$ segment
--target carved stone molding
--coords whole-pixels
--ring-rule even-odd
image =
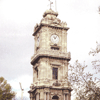
[[[34,69],[38,68],[39,64],[40,63],[36,63],[33,67]]]
[[[55,66],[61,66],[62,64],[58,62],[50,62],[50,65]]]
[[[58,81],[58,80],[52,84],[55,86],[60,86],[61,85]]]

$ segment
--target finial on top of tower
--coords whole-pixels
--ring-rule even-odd
[[[50,8],[51,10],[51,5],[54,3],[49,0],[50,2]]]

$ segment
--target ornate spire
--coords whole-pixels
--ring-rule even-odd
[[[55,15],[57,18],[58,14],[58,13],[53,11],[51,8],[50,10],[46,10],[43,15],[43,17],[44,17],[49,14],[51,15]]]
[[[49,0],[50,2],[50,8],[51,10],[51,5],[54,3]]]

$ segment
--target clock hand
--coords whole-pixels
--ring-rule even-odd
[[[58,36],[54,36],[54,39],[58,38],[56,37]]]

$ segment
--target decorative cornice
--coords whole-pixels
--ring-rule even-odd
[[[58,88],[50,86],[48,86],[48,87],[44,85],[45,86],[36,86],[32,89],[28,91],[28,93],[32,93],[37,89],[45,89],[46,88],[59,90],[67,90],[71,91],[74,90],[70,87],[66,87]],[[65,91],[64,93],[66,93]]]
[[[49,64],[56,66],[61,66],[63,64],[56,62],[52,62]]]
[[[58,17],[57,19],[58,13],[53,11],[54,10],[49,9],[51,10],[48,10],[45,12],[41,21],[40,24],[36,24],[34,28],[34,32],[33,35],[34,37],[39,30],[40,30],[42,26],[52,27],[53,28],[57,28],[65,30],[66,30],[70,29],[67,27],[67,23],[62,21],[61,23],[61,21]]]
[[[41,23],[39,26],[38,24],[38,26],[34,31],[33,36],[35,36],[37,32],[41,29],[41,27],[45,26],[49,27],[56,28],[68,31],[69,29],[69,27],[63,27],[58,25],[52,24]]]
[[[69,61],[70,61],[71,57],[71,56],[70,52],[66,53],[58,52],[54,51],[42,50],[38,50],[36,54],[31,58],[31,64],[33,65],[36,61],[38,58],[43,57],[48,57],[60,59],[65,59]],[[44,53],[44,51],[45,51],[45,52]]]

